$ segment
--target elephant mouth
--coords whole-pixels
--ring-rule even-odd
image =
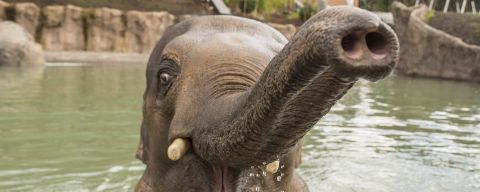
[[[231,183],[232,178],[233,174],[233,169],[231,168],[220,165],[212,165],[214,178],[213,181],[214,192],[231,192],[233,191],[233,187]]]

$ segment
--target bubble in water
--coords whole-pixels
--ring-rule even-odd
[[[261,164],[265,165],[268,163],[264,162]]]
[[[282,177],[283,176],[277,176],[276,180],[279,181],[281,181]]]
[[[255,189],[255,191],[260,191],[260,187],[256,186]]]
[[[266,172],[264,171],[262,171],[262,175],[265,176],[266,176]]]
[[[280,176],[282,176],[283,178],[284,174],[283,171],[282,173],[281,171]]]
[[[260,177],[260,173],[259,175],[257,172],[256,177]]]
[[[285,165],[283,163],[280,168],[283,169]]]
[[[249,173],[249,176],[252,177],[256,174],[253,173]]]

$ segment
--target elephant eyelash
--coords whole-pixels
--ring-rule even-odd
[[[174,60],[170,59],[165,59],[163,60],[162,60],[160,65],[159,72],[166,72],[173,75],[173,73],[174,73],[178,72],[179,68],[179,67]]]
[[[168,92],[174,83],[180,71],[180,67],[173,60],[169,59],[164,59],[161,63],[158,70],[157,75],[157,90],[158,88],[157,98],[158,100],[162,100]],[[160,81],[160,75],[164,73],[166,73],[171,76],[171,80],[166,84],[162,84]]]

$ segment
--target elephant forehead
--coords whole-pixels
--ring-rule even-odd
[[[202,37],[201,40],[191,38],[181,38],[172,42],[166,50],[173,52],[184,52],[180,64],[182,69],[179,78],[182,82],[181,89],[185,94],[181,93],[179,94],[189,98],[191,92],[197,93],[190,99],[202,100],[204,96],[210,98],[218,98],[224,95],[236,93],[244,91],[256,83],[263,71],[270,61],[277,53],[262,37],[257,37],[233,32],[231,33],[217,33],[211,34],[207,37]],[[178,50],[183,42],[189,45],[180,51]],[[191,41],[185,42],[188,39]]]
[[[195,65],[205,65],[206,68],[223,62],[243,64],[246,60],[255,62],[255,65],[264,66],[277,54],[278,50],[273,49],[272,43],[267,41],[265,38],[257,36],[250,36],[246,34],[231,32],[233,33],[214,33],[203,39],[195,44],[193,49],[189,53],[189,58],[188,63]]]
[[[277,54],[275,50],[272,49],[264,39],[236,33],[217,33],[211,35],[195,45],[189,54],[189,58],[185,62],[183,68],[185,72],[190,71],[194,73],[202,72],[198,74],[203,78],[207,78],[216,75],[225,75],[225,73],[253,74],[252,78],[255,77],[261,73],[272,58]]]

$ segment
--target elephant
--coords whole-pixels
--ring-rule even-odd
[[[360,78],[374,82],[389,76],[397,62],[399,46],[397,37],[391,28],[372,13],[358,8],[339,6],[325,9],[306,21],[289,41],[279,32],[267,25],[255,20],[233,16],[201,16],[188,19],[170,27],[157,43],[150,55],[146,71],[146,87],[143,97],[143,119],[140,130],[140,140],[136,155],[147,167],[134,189],[138,192],[167,191],[229,192],[240,191],[271,191],[298,192],[310,190],[295,170],[301,161],[301,139]]]

